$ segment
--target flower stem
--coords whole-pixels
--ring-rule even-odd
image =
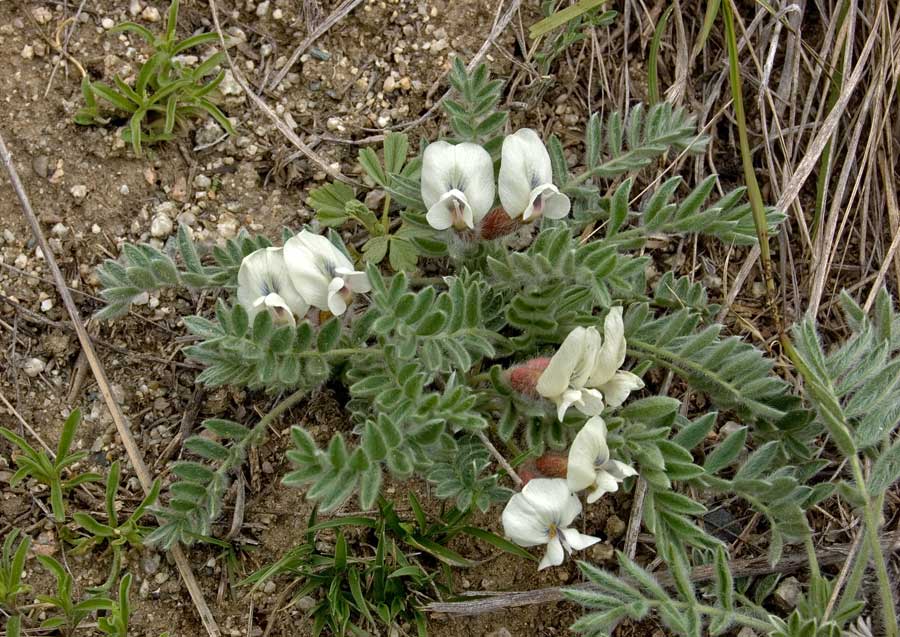
[[[494,457],[500,465],[507,473],[513,481],[518,489],[523,486],[523,481],[509,463],[496,448],[483,431],[479,430],[474,433]]]
[[[876,510],[874,503],[868,491],[858,455],[854,454],[849,458],[857,489],[864,501],[865,531],[874,564],[878,581],[884,619],[885,633],[886,637],[898,637],[898,626],[891,585],[888,575],[885,561],[878,534],[880,509]]]
[[[390,234],[390,222],[389,215],[391,202],[391,198],[390,194],[386,194],[384,201],[384,205],[383,210],[381,224],[383,228],[385,236]]]

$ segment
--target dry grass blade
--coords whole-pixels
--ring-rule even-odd
[[[102,363],[98,356],[62,274],[39,224],[4,141],[0,134],[0,158],[8,173],[14,190],[19,199],[26,220],[42,252],[62,300],[76,331],[81,346],[87,358],[105,403],[113,419],[122,442],[144,492],[149,493],[153,482],[136,441],[113,394]],[[221,633],[196,580],[187,557],[179,545],[170,550],[183,581],[210,637],[220,637]]]

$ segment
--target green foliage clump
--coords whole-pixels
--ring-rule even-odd
[[[224,71],[219,68],[225,58],[222,52],[215,53],[194,68],[186,68],[177,60],[177,56],[193,48],[218,41],[217,33],[201,33],[182,40],[176,39],[176,34],[179,0],[172,0],[166,18],[163,36],[157,36],[145,27],[132,22],[125,22],[114,27],[111,32],[132,32],[143,38],[152,49],[152,54],[141,67],[132,86],[117,75],[114,79],[114,86],[83,76],[81,88],[85,104],[75,115],[75,122],[82,125],[106,124],[113,118],[124,115],[129,122],[122,132],[123,139],[132,145],[135,154],[141,156],[142,144],[152,144],[173,139],[177,127],[183,127],[187,121],[206,115],[212,116],[229,134],[235,133],[232,124],[213,101],[212,95],[224,78]],[[113,108],[113,115],[109,115],[99,102],[98,98]]]
[[[51,508],[55,520],[61,524],[66,518],[64,499],[65,493],[84,483],[100,480],[101,475],[91,472],[86,472],[63,479],[70,467],[88,458],[88,451],[70,452],[76,429],[81,419],[81,411],[77,409],[72,411],[64,423],[54,459],[44,451],[40,451],[31,446],[25,439],[4,427],[0,427],[0,435],[19,448],[20,454],[12,458],[18,468],[10,480],[11,487],[29,477],[49,487]]]

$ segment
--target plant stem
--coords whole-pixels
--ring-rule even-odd
[[[886,637],[898,637],[898,626],[891,584],[887,572],[886,564],[878,535],[879,521],[881,511],[876,509],[867,488],[860,461],[857,454],[853,454],[849,459],[858,491],[864,500],[864,511],[865,531],[875,566],[884,617],[885,633]]]
[[[383,228],[384,232],[386,236],[390,234],[390,222],[389,215],[391,202],[391,198],[390,194],[386,194],[384,202],[381,224]]]
[[[523,485],[523,481],[509,463],[496,448],[483,431],[479,430],[475,432],[475,434],[493,456],[514,482],[517,488],[521,488]]]
[[[773,629],[773,625],[767,621],[753,616],[716,607],[702,604],[691,604],[680,600],[670,599],[666,603],[681,609],[688,609],[692,607],[702,614],[713,617],[718,617],[727,614],[731,617],[734,622],[758,630],[763,631],[767,634]],[[655,607],[662,606],[663,602],[651,601],[650,606]]]
[[[807,554],[809,562],[809,568],[811,577],[817,579],[821,577],[820,570],[816,553],[812,538],[812,534],[811,532],[804,537],[804,544]]]
[[[380,354],[382,350],[379,348],[339,348],[321,352],[313,350],[297,353],[297,356],[302,358],[306,357],[321,356],[350,356],[358,354]]]
[[[748,137],[742,90],[735,24],[731,0],[723,0],[722,5],[729,62],[729,79],[731,86],[736,123],[738,128],[739,143],[745,180],[760,249],[760,258],[765,281],[767,302],[779,332],[783,334],[784,328],[777,305],[765,210],[760,189],[756,177]]]

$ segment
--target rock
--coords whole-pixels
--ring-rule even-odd
[[[46,313],[47,312],[53,307],[53,301],[50,299],[46,299],[41,302],[40,307],[41,311]]]
[[[115,25],[115,21],[108,17],[106,17],[101,20],[101,25],[103,29],[108,30],[112,29]]]
[[[257,5],[256,11],[256,15],[261,18],[266,16],[268,14],[270,3],[268,0],[265,0]]]
[[[281,20],[283,17],[283,12],[280,8],[276,8],[273,12],[272,16],[274,20]]]
[[[44,371],[46,366],[43,360],[39,358],[31,358],[26,360],[22,366],[24,373],[29,377],[35,377]]]
[[[239,83],[235,79],[230,69],[227,69],[221,83],[219,85],[219,91],[226,96],[235,96],[243,94]]]
[[[799,581],[793,576],[783,580],[776,589],[774,593],[774,597],[777,604],[786,611],[795,608],[801,592]]]
[[[512,637],[511,633],[506,627],[502,627],[488,634],[486,637]]]
[[[58,222],[52,227],[51,232],[53,235],[58,237],[63,238],[67,236],[69,232],[69,228],[61,222]]]
[[[130,0],[129,5],[129,12],[132,17],[136,17],[142,12],[143,6],[139,0]]]
[[[383,92],[388,93],[393,92],[397,86],[397,82],[393,76],[388,76],[383,83]]]
[[[727,421],[719,430],[720,438],[724,439],[743,428],[742,425],[734,421]]]
[[[70,190],[71,195],[77,200],[81,200],[85,198],[87,194],[87,188],[84,184],[79,184],[73,186]]]
[[[193,186],[198,190],[202,190],[204,191],[209,189],[213,181],[207,176],[203,174],[199,174],[195,176],[193,182]]]
[[[160,19],[160,12],[156,7],[152,6],[146,6],[141,13],[141,17],[145,20],[152,23],[157,23]]]
[[[272,580],[268,580],[263,588],[263,592],[270,595],[276,591],[277,587],[276,583]]]
[[[378,189],[374,189],[367,193],[365,199],[365,205],[371,210],[380,210],[387,194],[382,190]]]
[[[49,158],[45,155],[38,155],[32,159],[32,167],[36,175],[46,179],[49,174]]]
[[[130,194],[130,189],[128,185],[126,184],[122,184],[119,189],[119,193],[124,196],[126,196]]]
[[[176,219],[179,224],[182,224],[188,227],[193,227],[196,223],[196,215],[190,211],[186,211],[179,214]]]
[[[217,233],[224,239],[232,239],[237,235],[239,227],[238,221],[232,215],[225,213],[219,217],[219,221],[217,225]]]
[[[170,216],[164,212],[159,212],[152,219],[150,228],[150,232],[153,237],[160,238],[168,237],[172,232],[174,228],[173,222]]]
[[[42,25],[46,24],[52,20],[52,12],[48,8],[41,6],[32,9],[32,16],[34,17],[35,21]]]
[[[757,637],[757,634],[750,628],[745,626],[737,633],[737,637]]]
[[[171,199],[181,203],[186,202],[188,193],[187,192],[187,188],[186,177],[183,175],[179,175],[172,187],[169,193]]]
[[[316,604],[315,599],[310,596],[304,596],[298,600],[296,605],[299,609],[303,611],[307,611],[313,608]]]
[[[615,555],[615,550],[613,546],[606,542],[594,544],[589,550],[589,554],[593,562],[605,562],[613,560]]]
[[[144,556],[141,560],[141,565],[144,571],[148,575],[153,575],[158,571],[161,560],[161,556],[158,552],[154,551]]]
[[[611,515],[606,521],[605,532],[609,540],[617,539],[625,533],[627,526],[625,522],[615,515]]]
[[[29,60],[33,59],[34,55],[34,46],[26,44],[21,51],[20,56],[24,59]]]

